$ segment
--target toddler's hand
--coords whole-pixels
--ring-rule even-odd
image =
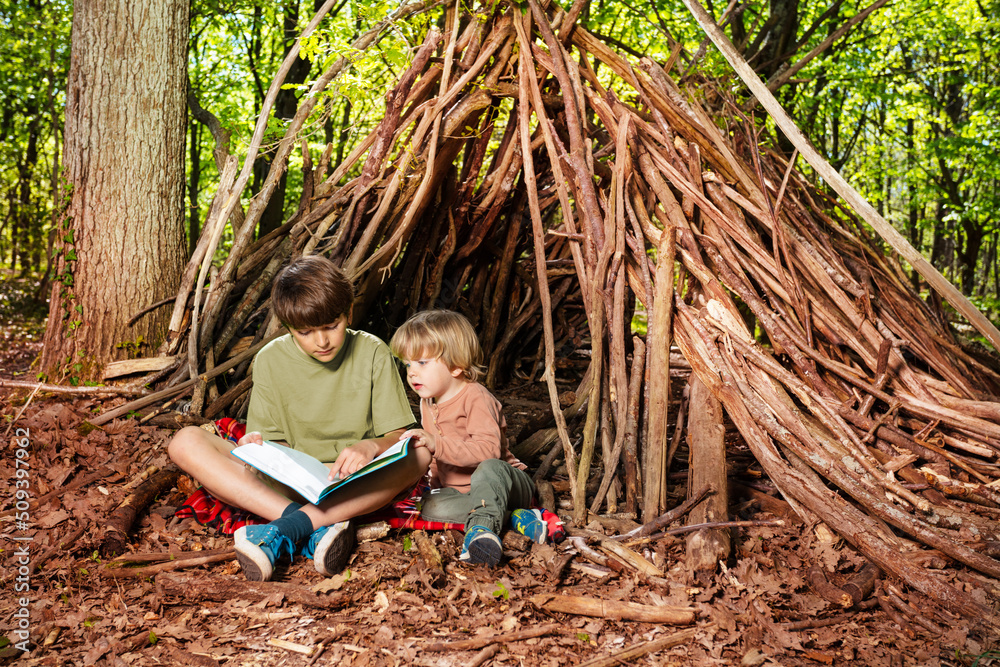
[[[430,433],[422,429],[411,429],[406,431],[400,436],[400,440],[408,438],[412,438],[412,443],[414,447],[422,447],[427,448],[432,455],[436,452],[436,441],[434,436]]]
[[[264,441],[261,433],[255,431],[248,432],[237,441],[237,446],[242,446],[248,444],[252,444],[263,445]]]

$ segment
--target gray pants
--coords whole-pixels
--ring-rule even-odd
[[[530,507],[534,492],[534,483],[527,473],[499,459],[488,459],[479,464],[472,476],[470,491],[464,493],[452,488],[432,489],[422,497],[421,516],[426,520],[464,524],[466,530],[476,525],[482,525],[498,535],[506,525],[512,510]]]

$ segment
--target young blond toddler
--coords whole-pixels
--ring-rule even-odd
[[[421,516],[432,521],[464,523],[466,531],[460,559],[471,563],[497,565],[503,553],[499,536],[513,509],[530,507],[535,488],[524,464],[510,453],[507,446],[506,425],[499,401],[477,381],[482,373],[482,354],[474,328],[464,316],[448,310],[430,310],[416,314],[403,324],[390,341],[391,350],[405,364],[407,382],[420,398],[421,429],[408,429],[400,438],[412,437],[415,447],[425,448],[433,455],[428,473],[431,489],[422,499]],[[544,535],[544,523],[533,528],[532,534]]]

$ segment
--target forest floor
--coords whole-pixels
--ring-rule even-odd
[[[684,567],[685,539],[669,537],[634,546],[663,576],[619,566],[604,571],[573,554],[568,540],[554,546],[507,538],[504,561],[494,569],[458,563],[459,534],[446,531],[429,534],[443,558],[443,575],[428,568],[409,531],[396,531],[358,545],[345,573],[325,579],[303,560],[279,568],[275,583],[249,585],[230,554],[231,539],[172,513],[193,487],[186,476],[141,513],[130,536],[132,554],[171,554],[157,573],[146,570],[113,576],[98,551],[110,513],[154,470],[168,465],[166,447],[173,430],[131,417],[88,430],[86,418],[122,403],[122,399],[71,398],[0,389],[3,437],[0,477],[7,490],[0,499],[0,535],[4,597],[0,625],[0,664],[47,665],[458,665],[560,666],[569,664],[734,665],[998,665],[1000,644],[957,621],[938,636],[916,625],[901,628],[870,600],[850,610],[822,599],[809,585],[807,571],[819,565],[833,581],[843,581],[863,566],[864,559],[820,525],[806,525],[788,514],[784,525],[737,528],[732,531],[732,557],[713,575],[699,578]],[[40,349],[41,319],[25,315],[9,285],[0,296],[0,378],[33,379],[29,366]],[[501,393],[514,442],[549,409],[542,385],[531,383]],[[734,432],[728,444],[734,483],[767,489],[767,481]],[[694,609],[694,623],[683,625],[625,620],[624,602],[659,609],[677,607]],[[550,596],[578,596],[604,602],[587,614],[551,611]],[[776,518],[757,502],[734,493],[730,516],[742,520]],[[22,469],[30,480],[28,517],[17,516],[15,484]],[[219,562],[185,568],[185,554],[222,554]],[[686,489],[683,470],[670,477],[679,503]],[[613,521],[594,522],[587,529],[613,533]],[[30,467],[18,466],[17,451],[28,449]],[[29,641],[18,635],[27,608]],[[557,497],[567,506],[568,492]]]

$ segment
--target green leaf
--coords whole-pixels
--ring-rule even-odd
[[[406,65],[407,61],[406,55],[399,49],[394,47],[388,49],[385,53],[386,59],[392,64],[398,67],[402,67]]]
[[[506,587],[501,581],[496,581],[496,589],[492,593],[493,596],[498,599],[509,600],[509,591]]]

